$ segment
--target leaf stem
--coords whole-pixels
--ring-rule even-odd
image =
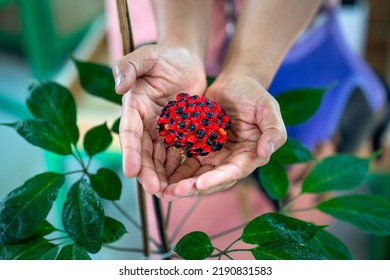
[[[173,202],[171,201],[168,202],[167,212],[165,220],[165,228],[168,228],[170,219],[171,213]]]
[[[84,170],[74,170],[76,171],[71,171],[64,173],[64,175],[68,175],[80,173],[84,173]]]
[[[128,214],[125,210],[114,201],[112,202],[116,209],[134,226],[139,230],[141,230],[141,228],[139,224]],[[160,246],[160,245],[156,240],[149,236],[149,239],[155,246],[159,248]]]
[[[187,211],[178,224],[172,235],[171,240],[172,243],[176,238],[178,234],[192,213],[194,211],[201,201],[201,197],[197,197],[193,204],[191,206]]]
[[[231,228],[216,234],[209,237],[210,239],[214,239],[218,238],[235,231],[244,227],[247,223],[247,222],[242,224]]]
[[[301,212],[313,210],[316,208],[313,206],[311,207],[301,208],[293,209],[289,209],[288,208],[287,213],[289,213]]]
[[[288,210],[292,205],[295,201],[301,197],[302,193],[299,193],[299,194],[291,198],[287,204],[286,202],[286,206],[285,204],[281,209],[282,212],[288,212]]]
[[[214,257],[216,258],[217,256],[219,261],[223,255],[224,256],[225,256],[231,260],[235,260],[233,258],[229,256],[226,252],[219,249],[215,247],[213,248],[219,252],[219,254],[218,254],[213,255],[209,256],[213,258]]]

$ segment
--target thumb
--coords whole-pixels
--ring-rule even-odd
[[[258,156],[262,159],[267,160],[271,157],[272,153],[281,147],[285,142],[287,138],[287,134],[286,129],[279,110],[269,109],[261,114],[262,118],[260,121],[258,118],[257,123],[262,134],[258,141],[257,152]]]
[[[156,46],[144,46],[137,49],[121,58],[119,62],[113,66],[112,70],[115,82],[115,89],[118,94],[123,94],[129,91],[135,82],[136,78],[144,75],[148,73],[153,67],[156,63],[158,59],[158,52]]]

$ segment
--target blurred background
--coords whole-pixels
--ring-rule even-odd
[[[12,122],[30,116],[25,103],[28,92],[28,86],[35,80],[53,80],[69,88],[75,96],[78,106],[78,118],[80,127],[86,129],[106,121],[111,124],[120,114],[119,107],[86,95],[82,90],[78,80],[75,65],[69,60],[70,56],[83,60],[104,64],[110,66],[115,62],[112,47],[122,42],[113,42],[111,31],[113,20],[111,11],[115,5],[114,0],[0,0],[0,122]],[[367,61],[385,83],[390,84],[390,0],[385,0],[343,0],[338,15],[344,36],[352,51]],[[60,164],[56,158],[27,143],[13,131],[6,127],[0,126],[0,176],[0,200],[11,190],[23,184],[28,178]],[[332,225],[332,229],[349,247],[356,259],[390,259],[390,242],[388,237],[381,238],[368,236],[344,223],[340,222]],[[379,139],[383,149],[383,156],[373,163],[371,174],[367,184],[367,190],[390,198],[390,131],[387,126]],[[102,159],[120,172],[120,152],[117,138],[110,150],[111,157]],[[372,152],[372,138],[369,137],[360,144],[356,154],[366,156]],[[134,195],[133,188],[125,186],[123,195],[131,199]],[[126,243],[137,244],[140,239],[133,235]],[[96,258],[107,258],[113,252],[106,252]],[[125,180],[129,186],[134,186],[134,180]],[[134,217],[137,210],[134,206]],[[135,6],[137,1],[131,1]]]

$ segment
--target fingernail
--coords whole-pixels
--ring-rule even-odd
[[[274,145],[272,141],[268,141],[266,145],[266,151],[268,155],[269,158],[275,151],[275,149]]]
[[[123,74],[118,75],[120,76],[116,76],[115,81],[115,87],[117,87],[121,85],[125,79],[127,77]]]

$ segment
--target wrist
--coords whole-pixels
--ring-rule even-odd
[[[245,63],[241,61],[231,61],[231,63],[224,63],[221,72],[219,76],[225,79],[231,79],[228,77],[247,77],[251,78],[255,80],[260,84],[261,84],[263,88],[268,89],[275,74],[271,71],[269,71],[270,68],[265,67],[263,68],[256,64],[251,62]]]

